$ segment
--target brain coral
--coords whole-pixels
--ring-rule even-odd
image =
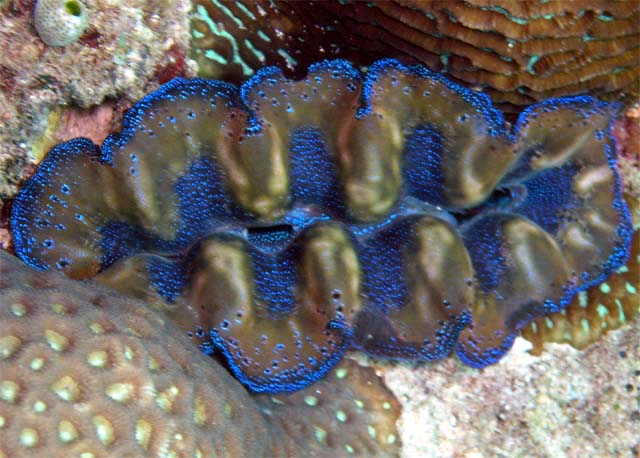
[[[98,285],[73,282],[56,273],[41,273],[28,268],[4,251],[0,251],[0,457],[162,457],[385,456],[397,456],[399,447],[395,425],[400,405],[371,370],[349,362],[309,390],[275,396],[251,395],[216,362],[206,357],[166,318],[137,301],[116,294]]]
[[[221,81],[176,79],[140,101],[125,116],[122,133],[110,135],[100,148],[83,138],[55,146],[15,199],[10,223],[18,256],[35,268],[60,270],[77,279],[96,276],[128,294],[157,300],[182,328],[192,330],[205,352],[223,354],[234,374],[253,390],[273,392],[299,389],[323,376],[351,346],[384,357],[430,360],[446,357],[454,346],[461,360],[478,368],[495,362],[508,351],[520,328],[542,314],[563,309],[576,293],[602,280],[625,261],[632,230],[628,210],[622,198],[609,129],[616,107],[586,96],[546,100],[525,110],[511,131],[486,96],[462,87],[420,66],[406,67],[393,60],[377,61],[364,76],[344,60],[313,64],[306,78],[297,82],[286,79],[276,67],[265,68],[239,88]]]

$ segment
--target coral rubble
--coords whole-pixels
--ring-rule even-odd
[[[179,76],[194,75],[194,65],[186,56],[189,46],[188,17],[191,7],[191,1],[153,2],[135,0],[124,2],[105,0],[83,0],[88,26],[84,34],[75,42],[63,47],[47,46],[38,36],[33,23],[35,1],[10,1],[0,6],[0,136],[0,198],[7,199],[15,195],[19,184],[42,158],[52,143],[69,139],[64,122],[66,111],[71,107],[78,109],[89,109],[108,100],[117,100],[120,108],[116,113],[154,88],[176,69],[180,70]],[[77,1],[56,3],[73,4]]]

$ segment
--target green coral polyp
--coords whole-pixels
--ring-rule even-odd
[[[312,66],[304,81],[288,81],[276,67],[265,68],[239,88],[221,81],[176,79],[140,101],[125,116],[122,133],[110,135],[100,148],[81,138],[54,147],[14,202],[11,221],[18,256],[39,269],[56,268],[75,278],[97,278],[128,294],[164,302],[167,313],[200,341],[205,352],[223,354],[234,374],[252,390],[272,392],[297,390],[321,378],[351,347],[384,357],[430,360],[446,357],[454,347],[462,361],[478,368],[498,361],[509,349],[519,330],[537,316],[564,308],[576,293],[603,280],[626,260],[631,230],[628,210],[622,200],[609,124],[617,108],[590,97],[557,98],[529,107],[510,132],[488,98],[418,66],[407,67],[388,59],[373,64],[364,76],[346,61],[326,61]]]

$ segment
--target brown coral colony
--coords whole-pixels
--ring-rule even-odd
[[[198,11],[192,22],[195,57],[204,76],[239,80],[268,62],[280,65],[296,77],[301,77],[309,64],[318,59],[341,57],[365,66],[382,57],[394,57],[406,63],[421,63],[489,94],[496,103],[508,111],[550,97],[588,92],[600,96],[639,93],[640,37],[637,24],[640,19],[640,4],[634,1],[614,2],[606,0],[539,1],[482,0],[350,2],[234,2],[220,7],[216,2],[195,1]],[[211,23],[220,24],[219,28],[209,27]]]

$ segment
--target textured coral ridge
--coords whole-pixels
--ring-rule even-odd
[[[15,199],[11,221],[18,256],[33,267],[59,269],[75,279],[95,276],[129,294],[166,301],[165,311],[203,342],[205,352],[222,351],[235,375],[255,391],[298,390],[324,375],[351,346],[386,357],[431,360],[446,356],[455,345],[461,360],[477,368],[495,362],[509,349],[518,330],[537,316],[564,308],[575,293],[601,280],[625,261],[631,232],[630,216],[621,196],[609,126],[616,108],[587,96],[547,100],[524,111],[511,133],[486,96],[464,88],[419,66],[406,67],[393,60],[382,60],[362,75],[345,61],[326,61],[311,67],[304,81],[288,81],[276,67],[265,68],[241,87],[208,80],[174,80],[136,104],[124,118],[122,133],[110,135],[100,148],[85,139],[72,140],[53,149]]]
[[[381,383],[373,371],[346,360],[332,373],[309,390],[278,395],[251,395],[218,364],[203,355],[173,323],[141,302],[116,294],[99,285],[73,282],[56,272],[36,272],[0,249],[0,457],[139,457],[172,457],[397,456],[400,444],[395,426],[400,404]]]
[[[199,66],[200,75],[221,78],[244,77],[266,64],[286,66],[292,76],[302,75],[309,63],[321,58],[346,58],[360,65],[368,65],[382,57],[395,57],[406,63],[422,63],[432,70],[443,72],[464,83],[483,88],[495,102],[511,110],[550,97],[587,92],[600,96],[638,92],[639,83],[640,3],[636,1],[594,0],[460,0],[302,1],[277,0],[244,2],[220,2],[208,0],[194,0],[195,12],[192,20],[193,54]]]

